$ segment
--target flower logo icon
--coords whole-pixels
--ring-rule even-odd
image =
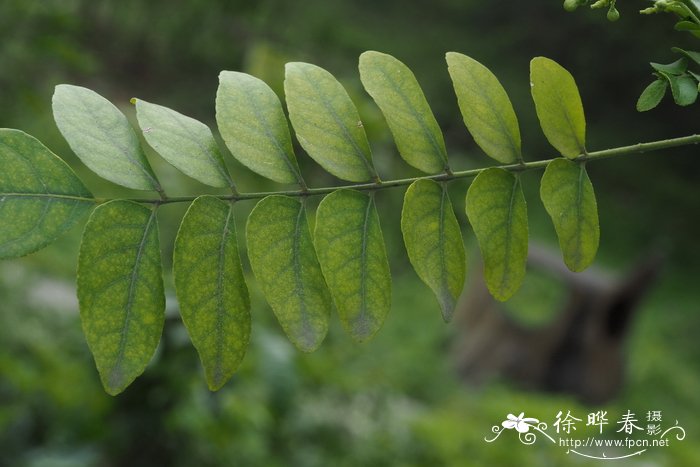
[[[527,433],[532,425],[539,423],[539,420],[534,418],[524,418],[524,412],[521,412],[517,417],[512,414],[508,414],[506,420],[502,422],[503,428],[507,429],[511,429],[515,428],[519,433]]]

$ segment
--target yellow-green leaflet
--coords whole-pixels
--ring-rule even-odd
[[[521,138],[518,121],[508,95],[494,74],[482,64],[468,56],[450,51],[446,56],[448,70],[452,80],[464,122],[475,141],[488,156],[502,163],[507,164],[514,163],[521,159]]]
[[[234,157],[254,172],[280,183],[293,183],[301,180],[301,174],[293,151],[289,127],[279,99],[273,90],[261,80],[245,73],[226,71],[222,71],[219,76],[219,85],[216,97],[216,114],[217,124],[222,137]]]
[[[309,353],[318,348],[326,336],[332,303],[317,257],[313,244],[304,205],[298,200],[283,196],[269,196],[260,201],[251,213],[247,224],[246,233],[249,257],[252,268],[266,298],[286,334],[298,349]]]
[[[231,178],[225,166],[223,158],[211,131],[205,124],[168,108],[139,99],[132,99],[136,109],[138,122],[145,139],[151,147],[167,161],[185,174],[205,184],[216,187],[226,187],[232,185]]]
[[[414,75],[408,67],[393,56],[373,51],[367,51],[360,55],[359,68],[361,80],[365,88],[375,101],[384,115],[394,138],[400,154],[410,165],[426,173],[433,174],[443,171],[448,167],[447,153],[442,133],[422,90]]]
[[[63,84],[56,86],[52,102],[54,118],[60,131],[74,152],[89,168],[102,177],[119,185],[138,190],[159,190],[160,186],[140,145],[139,140],[124,114],[105,98],[90,89],[77,86]]]
[[[526,204],[519,178],[511,173],[499,168],[491,168],[478,175],[469,188],[466,199],[466,212],[478,241],[484,264],[484,277],[488,288],[492,295],[499,300],[504,301],[511,297],[520,287],[525,276],[528,245],[528,225]]]
[[[314,237],[314,241],[323,273],[344,327],[349,334],[357,341],[365,341],[374,335],[382,325],[391,305],[391,277],[382,233],[373,197],[367,194],[352,190],[340,190],[327,195],[318,206]]]
[[[443,319],[447,322],[451,319],[456,302],[463,288],[465,279],[465,253],[460,229],[445,186],[431,180],[419,180],[410,185],[405,195],[401,220],[401,229],[410,261],[419,276],[434,292],[441,307]]]
[[[236,238],[236,232],[231,204],[210,196],[201,196],[195,200],[189,208],[180,226],[175,244],[173,263],[174,281],[182,319],[204,367],[208,385],[211,390],[218,390],[226,383],[238,368],[246,352],[250,340],[251,324],[249,295],[242,269]]]
[[[91,194],[66,163],[33,137],[19,130],[7,129],[0,129],[0,259],[23,256],[43,248],[78,222],[95,205]]]
[[[583,107],[577,86],[574,79],[568,71],[552,60],[544,57],[536,57],[531,60],[530,69],[531,91],[540,125],[549,143],[563,155],[568,158],[574,158],[585,153],[585,131],[586,125]]]
[[[553,222],[559,241],[565,264],[573,271],[579,272],[585,269],[593,262],[598,248],[600,231],[596,200],[593,187],[583,164],[579,164],[565,159],[556,159],[549,163],[541,180],[540,195],[544,205]]]
[[[376,173],[372,163],[371,151],[364,128],[356,108],[342,85],[328,71],[309,63],[293,62],[287,64],[284,85],[290,119],[300,144],[309,155],[326,170],[337,177],[348,181],[359,182],[367,181],[376,177]]]
[[[157,223],[155,211],[130,201],[114,200],[97,207],[86,225],[80,249],[78,271],[78,295],[81,319],[88,345],[93,355],[104,389],[112,396],[122,392],[136,377],[142,373],[156,350],[163,328],[165,302]]]

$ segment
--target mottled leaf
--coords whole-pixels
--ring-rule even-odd
[[[78,296],[83,329],[105,389],[111,396],[120,393],[144,370],[156,350],[163,328],[165,302],[157,223],[155,211],[127,200],[115,200],[97,207],[86,225],[80,250],[78,270]]]
[[[374,335],[382,325],[391,305],[391,277],[382,233],[373,197],[367,194],[352,190],[340,190],[326,196],[318,206],[315,233],[315,244],[320,264],[344,328],[357,341],[365,341]]]
[[[585,165],[562,159],[556,159],[549,163],[541,180],[540,195],[544,205],[553,222],[559,241],[565,264],[573,271],[580,272],[589,266],[595,258],[599,242],[599,225],[596,201],[592,185],[585,169]]]
[[[78,222],[94,205],[92,195],[72,171],[70,167],[35,138],[21,131],[12,129],[0,129],[0,212],[0,259],[23,256],[45,247]]]
[[[661,79],[657,79],[646,87],[638,99],[636,106],[637,111],[641,112],[650,110],[656,107],[660,103],[666,92],[668,87],[668,81]]]
[[[493,168],[486,170],[477,176],[469,188],[466,199],[466,212],[475,234],[482,254],[484,265],[484,277],[489,290],[496,299],[504,301],[511,297],[520,287],[525,276],[528,245],[528,225],[526,204],[519,178],[511,173],[499,168]]]
[[[246,231],[248,250],[251,266],[267,300],[288,337],[301,350],[307,352],[313,351],[320,346],[327,332],[332,302],[314,248],[304,206],[300,201],[284,196],[269,196],[258,203],[248,219]]]
[[[173,266],[174,281],[182,319],[204,367],[208,385],[211,390],[218,390],[226,383],[239,367],[248,347],[251,329],[250,304],[248,291],[242,269],[236,238],[236,232],[231,204],[210,196],[201,196],[194,201],[188,210],[179,229],[175,244]]]
[[[284,84],[289,116],[300,144],[312,158],[330,173],[342,179],[357,182],[367,181],[376,177],[376,173],[372,164],[371,151],[358,111],[343,87],[329,72],[312,64],[297,62],[287,64]]]
[[[462,290],[465,279],[465,253],[461,233],[446,187],[432,180],[418,180],[409,187],[405,195],[401,221],[401,228],[409,258],[418,275],[434,292],[440,304],[443,318],[446,322],[451,319],[456,302]]]
[[[245,73],[224,71],[219,74],[219,85],[216,97],[216,117],[219,130],[226,144],[233,156],[251,170],[265,177],[281,183],[292,183],[302,180],[293,150],[289,127],[279,99],[273,90],[261,80]]]
[[[185,174],[205,184],[216,187],[232,186],[231,178],[225,166],[223,158],[211,131],[205,124],[168,108],[139,99],[132,99],[136,109],[138,122],[145,139],[151,147],[167,161]]]
[[[363,85],[382,111],[394,138],[400,154],[410,165],[426,173],[433,174],[443,171],[448,167],[447,154],[442,133],[422,90],[414,75],[408,67],[393,56],[373,51],[368,51],[361,54],[359,61],[359,70]]]
[[[585,152],[585,133],[586,123],[581,99],[574,79],[568,71],[555,62],[545,57],[537,57],[532,59],[530,68],[531,90],[538,118],[542,129],[549,143],[567,158],[575,158]]]
[[[465,55],[449,51],[446,56],[449,71],[458,100],[459,105],[465,124],[477,143],[487,155],[500,162],[506,164],[514,163],[522,159],[521,148],[521,139],[518,121],[508,95],[494,74],[487,68],[477,61]]]
[[[60,131],[74,152],[89,168],[102,177],[117,184],[133,189],[146,190],[159,190],[160,186],[147,160],[134,131],[124,114],[106,99],[93,91],[82,87],[64,84],[56,86],[52,102],[54,118]]]

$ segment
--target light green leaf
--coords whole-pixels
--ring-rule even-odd
[[[362,84],[375,101],[384,115],[395,140],[400,154],[410,165],[426,173],[433,174],[443,171],[448,167],[447,153],[442,133],[422,90],[411,70],[404,64],[393,56],[373,51],[367,51],[360,55],[359,68]]]
[[[687,67],[687,61],[685,57],[683,57],[670,64],[663,64],[652,62],[650,62],[651,67],[657,71],[673,75],[681,75],[686,71]]]
[[[697,100],[698,92],[698,84],[691,76],[687,75],[676,76],[666,75],[670,83],[672,93],[675,103],[681,106],[685,106],[693,104]]]
[[[675,52],[683,55],[694,62],[698,65],[700,65],[700,52],[694,51],[689,51],[676,47],[672,47],[671,50]],[[694,23],[690,23],[695,26],[696,29],[700,30],[700,26]]]
[[[250,338],[251,326],[250,303],[236,240],[236,232],[231,204],[210,196],[201,196],[194,201],[188,210],[179,229],[175,243],[173,266],[174,281],[182,319],[204,367],[208,386],[213,391],[221,388],[237,370],[246,352]]]
[[[541,180],[540,195],[546,210],[552,219],[559,241],[565,264],[573,271],[579,272],[587,268],[595,258],[599,242],[599,225],[597,205],[592,185],[583,164],[579,164],[563,159],[556,159],[549,163]]]
[[[537,57],[531,60],[530,70],[531,90],[538,118],[543,131],[550,144],[566,157],[573,159],[585,152],[585,133],[586,123],[581,99],[574,79],[568,71],[555,62],[545,57]]]
[[[646,87],[638,99],[636,106],[637,111],[642,112],[650,110],[656,107],[660,103],[666,92],[668,87],[668,81],[661,79],[657,79]]]
[[[327,195],[320,204],[317,211],[315,234],[315,244],[320,264],[344,328],[357,341],[365,341],[374,335],[383,323],[391,305],[391,277],[382,233],[373,197],[364,193],[352,190],[340,190]]]
[[[112,396],[122,392],[136,377],[142,373],[156,350],[163,329],[165,304],[156,212],[138,204],[124,200],[115,200],[97,207],[86,225],[80,249],[78,271],[78,295],[83,330],[94,358],[105,390]]]
[[[260,201],[251,213],[247,224],[246,233],[249,257],[251,266],[267,300],[288,337],[300,351],[310,352],[319,347],[327,333],[332,302],[314,248],[304,206],[300,201],[284,196],[269,196]]]
[[[219,85],[216,97],[216,118],[220,133],[233,156],[251,170],[265,177],[281,183],[294,183],[302,180],[293,149],[288,124],[279,99],[273,90],[261,80],[245,73],[226,71],[222,71],[219,76]]]
[[[49,244],[79,221],[94,205],[92,195],[72,171],[70,167],[35,138],[21,131],[12,129],[0,129],[0,202],[0,259],[19,257],[36,251]]]
[[[60,131],[74,152],[89,168],[102,177],[117,184],[133,189],[146,190],[159,190],[160,186],[145,156],[135,133],[124,114],[106,99],[93,91],[82,87],[64,84],[56,86],[52,102],[54,118]]]
[[[402,212],[401,228],[409,258],[418,275],[434,292],[440,304],[443,318],[446,322],[451,319],[456,302],[463,288],[465,279],[465,253],[461,232],[446,187],[433,180],[416,180],[406,191]]]
[[[475,234],[482,254],[484,265],[484,277],[489,290],[496,299],[504,301],[510,298],[520,287],[525,276],[528,245],[528,232],[527,209],[519,178],[511,173],[499,168],[491,168],[478,175],[469,188],[466,199],[466,212]]]
[[[148,144],[167,161],[185,174],[205,184],[216,187],[226,187],[234,184],[225,166],[223,158],[211,131],[205,124],[165,107],[135,98],[131,100],[135,105],[139,125]]]
[[[449,51],[446,55],[449,71],[458,100],[459,105],[465,124],[477,143],[487,155],[504,164],[510,164],[522,159],[521,148],[521,137],[517,118],[508,95],[494,74],[487,68],[477,61],[465,55]]]
[[[308,63],[294,62],[287,64],[284,84],[289,116],[300,144],[312,158],[330,173],[342,179],[357,182],[363,182],[377,177],[372,163],[371,152],[365,131],[356,108],[342,85],[326,70]]]

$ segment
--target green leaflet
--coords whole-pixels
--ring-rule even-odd
[[[289,115],[300,144],[312,158],[330,173],[342,179],[355,182],[364,182],[377,177],[372,163],[371,152],[365,131],[356,108],[342,85],[328,71],[309,63],[293,62],[286,64],[284,85]]]
[[[668,81],[661,79],[657,79],[646,87],[638,99],[636,106],[637,111],[641,112],[650,110],[656,107],[660,102],[666,93],[668,86]]]
[[[485,280],[489,290],[496,299],[504,301],[511,297],[519,288],[525,276],[528,245],[528,232],[527,209],[519,178],[511,173],[499,168],[491,168],[478,175],[469,188],[466,199],[466,212],[478,241],[483,258]]]
[[[36,251],[49,244],[79,221],[94,205],[92,195],[77,177],[66,163],[33,137],[19,130],[7,129],[0,129],[0,212],[0,259],[19,257]]]
[[[432,175],[448,168],[447,154],[442,133],[422,90],[411,70],[404,64],[393,56],[373,51],[367,51],[360,55],[359,68],[362,84],[375,101],[384,115],[395,140],[400,154],[409,165]]]
[[[283,112],[280,100],[271,88],[261,80],[245,73],[226,71],[222,71],[219,76],[219,85],[216,97],[216,117],[219,130],[227,146],[234,157],[254,172],[280,183],[293,183],[303,180],[293,151],[288,124]]]
[[[204,367],[208,385],[211,390],[218,390],[227,382],[240,365],[249,344],[251,328],[250,303],[247,287],[243,273],[236,238],[236,232],[231,204],[210,196],[201,196],[195,200],[189,208],[179,229],[175,244],[173,264],[174,281],[182,319]]]
[[[585,152],[585,131],[586,123],[581,99],[574,79],[568,71],[555,62],[545,57],[535,57],[530,64],[530,75],[532,96],[535,103],[537,115],[544,134],[551,145],[567,158],[573,159]]]
[[[596,254],[599,242],[599,223],[595,196],[592,185],[583,164],[579,164],[563,159],[556,159],[549,163],[541,180],[540,195],[544,205],[553,222],[559,241],[565,264],[573,271],[580,272],[591,264]]]
[[[282,196],[269,196],[260,201],[251,213],[247,223],[246,233],[249,257],[251,266],[267,300],[286,334],[296,347],[305,352],[310,352],[319,347],[327,333],[332,302],[313,245],[304,205],[293,198]]]
[[[418,180],[411,184],[405,195],[401,221],[401,228],[409,258],[418,275],[434,292],[441,306],[443,319],[447,322],[451,319],[456,302],[462,290],[465,279],[465,252],[460,229],[445,186],[431,180]]]
[[[165,107],[134,98],[131,102],[135,104],[139,125],[148,144],[167,161],[185,174],[205,184],[216,187],[226,187],[234,184],[225,166],[223,158],[211,131],[205,124]]]
[[[78,269],[78,295],[82,323],[87,342],[95,360],[105,390],[112,396],[122,392],[136,377],[142,373],[156,350],[163,328],[165,302],[157,223],[155,211],[127,200],[114,200],[97,207],[86,225],[80,250]]]
[[[54,118],[60,131],[74,152],[89,168],[102,177],[117,184],[133,189],[146,190],[160,190],[160,186],[145,156],[136,135],[124,114],[106,99],[91,90],[77,86],[63,84],[56,86],[52,102]]]
[[[499,81],[491,71],[479,62],[465,55],[449,51],[446,55],[449,71],[454,87],[464,122],[475,141],[487,155],[504,164],[510,164],[522,159],[521,148],[521,137],[518,122],[509,97]]]
[[[365,341],[374,335],[381,326],[391,306],[391,277],[378,215],[372,196],[353,190],[339,190],[326,196],[318,206],[315,233],[315,245],[321,267],[344,328],[357,341]]]

